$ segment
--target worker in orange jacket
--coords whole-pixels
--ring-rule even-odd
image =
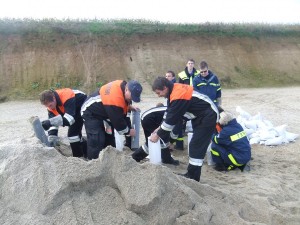
[[[158,96],[167,98],[168,102],[165,118],[159,128],[149,137],[152,142],[156,142],[161,138],[165,143],[169,143],[170,139],[170,134],[176,124],[183,118],[187,120],[191,120],[193,128],[193,136],[189,144],[189,164],[187,169],[187,173],[181,175],[200,182],[201,169],[206,152],[211,140],[211,138],[215,130],[215,126],[219,116],[218,110],[215,104],[207,96],[194,91],[193,87],[185,84],[173,83],[168,80],[164,77],[159,77],[154,80],[152,89]]]
[[[128,82],[121,80],[115,80],[105,85],[89,96],[81,108],[81,112],[84,122],[85,128],[87,135],[87,153],[88,159],[94,159],[98,158],[100,151],[110,144],[115,147],[114,128],[120,135],[135,136],[135,130],[131,128],[131,126],[126,118],[128,110],[136,110],[138,109],[130,105],[131,101],[136,102],[140,102],[140,96],[142,92],[142,87],[139,82],[132,80]],[[104,127],[110,127],[109,130]]]
[[[73,157],[86,157],[86,141],[82,137],[82,133],[83,121],[80,112],[81,107],[87,96],[86,94],[78,90],[73,90],[69,88],[63,88],[65,89],[51,90],[47,90],[43,91],[40,95],[40,103],[47,107],[49,119],[42,121],[42,125],[44,130],[48,131],[48,140],[50,144],[55,145],[58,139],[58,126],[68,126],[68,137],[72,151]]]

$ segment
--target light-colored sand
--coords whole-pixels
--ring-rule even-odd
[[[271,147],[256,145],[252,146],[251,172],[232,171],[227,173],[216,172],[208,165],[204,164],[200,183],[177,176],[173,172],[185,172],[188,163],[187,150],[182,152],[172,151],[173,156],[181,161],[181,166],[155,166],[148,162],[138,163],[131,159],[129,150],[118,152],[111,148],[102,152],[99,159],[88,162],[75,158],[62,156],[55,149],[44,147],[34,135],[28,119],[32,116],[39,116],[42,120],[47,117],[46,111],[38,101],[1,102],[0,133],[0,211],[1,224],[192,224],[300,224],[300,141],[275,147]],[[234,112],[237,105],[253,115],[259,112],[275,125],[288,124],[287,131],[300,134],[299,108],[300,87],[290,88],[223,90],[223,107]],[[164,100],[153,96],[144,96],[143,101],[137,105],[145,110]],[[65,127],[59,133],[62,141],[67,144]]]

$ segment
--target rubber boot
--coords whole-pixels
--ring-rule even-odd
[[[83,157],[83,151],[82,147],[81,142],[73,142],[75,143],[70,143],[71,148],[73,155],[73,157]]]
[[[175,166],[179,165],[179,161],[178,160],[174,160],[171,155],[170,150],[169,148],[163,148],[162,150],[161,148],[161,153],[162,163],[175,165]]]
[[[183,174],[178,174],[185,177],[186,177],[186,178],[195,180],[199,182],[200,181],[201,171],[202,166],[196,166],[189,164],[187,170],[188,170],[187,173]]]
[[[148,156],[148,154],[143,150],[142,145],[141,147],[134,151],[133,155],[132,153],[132,158],[138,162],[139,162]]]
[[[175,148],[176,150],[180,150],[183,151],[184,149],[184,141],[182,140],[178,140],[177,138]]]
[[[132,137],[130,136],[125,136],[125,142],[124,146],[128,147],[130,149],[133,151],[134,151],[131,147],[131,141]]]

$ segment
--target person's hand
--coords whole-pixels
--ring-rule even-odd
[[[156,143],[159,139],[159,135],[158,137],[157,133],[152,133],[150,137],[150,141]]]
[[[45,120],[41,122],[42,126],[45,131],[49,130],[51,126],[50,120]]]
[[[135,129],[130,129],[129,136],[133,136],[133,138],[136,134],[136,133]]]

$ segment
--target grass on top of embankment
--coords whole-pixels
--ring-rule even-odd
[[[94,20],[80,19],[75,20],[67,19],[62,20],[54,19],[45,19],[41,20],[27,19],[0,19],[0,34],[5,35],[17,34],[24,35],[31,33],[42,34],[61,33],[59,34],[79,34],[88,33],[96,35],[108,35],[115,34],[122,35],[145,34],[168,33],[177,33],[183,35],[195,34],[204,35],[245,37],[274,36],[300,36],[300,24],[274,24],[276,25],[257,23],[206,23],[196,24],[164,23],[155,21],[143,20],[133,20],[129,19],[115,20],[102,20],[92,19]]]

